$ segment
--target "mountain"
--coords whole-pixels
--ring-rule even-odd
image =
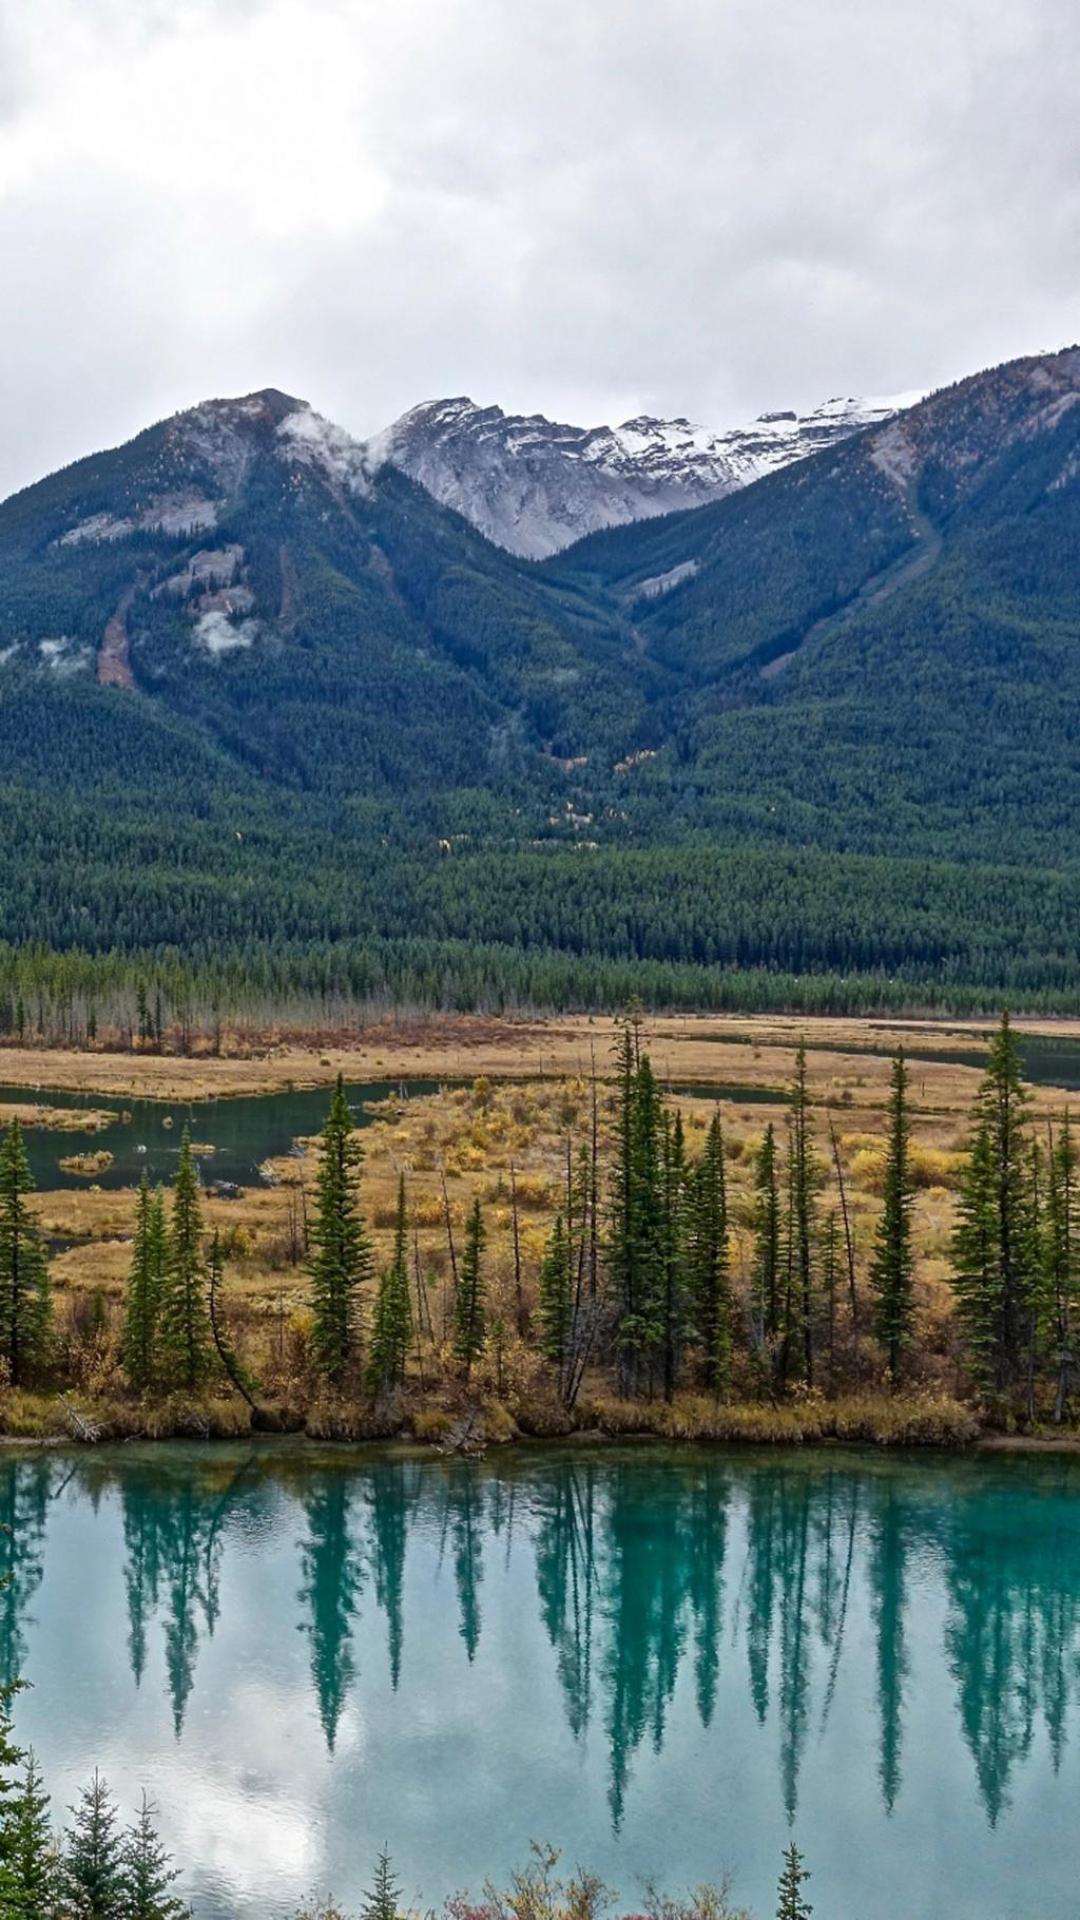
[[[541,415],[509,415],[497,406],[481,407],[465,397],[430,402],[413,408],[370,444],[373,457],[391,462],[499,545],[526,558],[547,558],[589,533],[716,500],[780,468],[888,418],[919,397],[911,393],[892,400],[832,400],[805,417],[790,411],[765,414],[747,427],[716,433],[685,420],[640,416],[613,427],[582,428],[551,422]]]
[[[693,1004],[893,1005],[926,1002],[1080,1005],[1079,760],[1080,349],[989,370],[705,505],[595,533],[539,565],[504,552],[383,457],[277,390],[202,405],[33,486],[0,506],[0,939],[178,969],[320,997],[375,991],[430,1000],[615,1004],[632,994]]]

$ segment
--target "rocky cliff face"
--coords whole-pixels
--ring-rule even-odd
[[[390,461],[502,547],[527,558],[546,558],[589,533],[713,501],[773,471],[887,419],[919,396],[912,394],[881,400],[834,399],[805,417],[790,411],[765,414],[748,426],[717,433],[686,420],[640,416],[613,427],[582,428],[549,421],[543,415],[514,416],[462,397],[425,403],[409,411],[371,445],[372,458]]]

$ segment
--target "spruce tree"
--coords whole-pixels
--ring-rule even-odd
[[[486,1327],[486,1287],[483,1272],[483,1256],[486,1236],[479,1198],[476,1197],[467,1220],[464,1250],[459,1272],[454,1305],[455,1330],[454,1345],[455,1356],[467,1382],[473,1364],[483,1349]]]
[[[61,1867],[63,1900],[72,1920],[125,1920],[126,1892],[123,1847],[117,1828],[117,1812],[104,1780],[96,1770],[92,1780],[84,1791],[78,1806],[72,1809],[74,1824],[68,1834]]]
[[[12,1920],[44,1920],[55,1911],[59,1875],[58,1860],[49,1817],[49,1801],[35,1757],[30,1751],[20,1786],[5,1814],[0,1842],[0,1913]]]
[[[696,1332],[701,1351],[703,1381],[708,1391],[718,1394],[726,1386],[730,1369],[732,1345],[732,1308],[728,1250],[727,1206],[721,1121],[718,1110],[710,1123],[703,1153],[693,1173],[690,1194],[689,1253],[690,1284]]]
[[[309,1269],[313,1323],[310,1342],[311,1358],[318,1372],[332,1384],[340,1385],[359,1354],[361,1342],[359,1300],[360,1288],[371,1275],[372,1255],[359,1208],[359,1172],[362,1156],[340,1074],[323,1129],[317,1185],[316,1214],[311,1233],[313,1253]]]
[[[1042,1264],[1041,1317],[1043,1340],[1053,1360],[1055,1384],[1053,1417],[1057,1424],[1067,1418],[1074,1361],[1073,1350],[1077,1302],[1080,1297],[1080,1185],[1077,1150],[1067,1109],[1057,1139],[1051,1138],[1047,1161],[1047,1202]]]
[[[960,1197],[960,1218],[953,1242],[954,1288],[973,1372],[984,1387],[1007,1394],[1022,1374],[1039,1276],[1032,1266],[1033,1240],[1030,1228],[1030,1158],[1024,1123],[1027,1097],[1021,1082],[1019,1050],[1006,1013],[990,1047],[987,1071],[979,1094]]]
[[[653,1384],[655,1364],[669,1323],[667,1288],[671,1219],[666,1205],[662,1105],[648,1057],[640,1053],[636,1030],[628,1021],[621,1032],[618,1055],[619,1101],[614,1161],[609,1259],[615,1310],[615,1338],[618,1355],[620,1391],[630,1394]]]
[[[51,1302],[46,1252],[38,1225],[25,1200],[34,1186],[18,1119],[12,1121],[0,1146],[0,1353],[6,1362],[11,1385],[20,1386],[47,1356]]]
[[[793,1841],[785,1850],[783,1867],[778,1888],[778,1903],[776,1920],[808,1920],[814,1909],[802,1896],[802,1886],[811,1877],[803,1865],[803,1858]]]
[[[164,1280],[165,1248],[163,1207],[160,1198],[151,1191],[145,1171],[137,1192],[135,1230],[126,1296],[121,1355],[128,1381],[136,1391],[143,1392],[154,1383],[158,1365],[157,1346],[158,1321]]]
[[[664,1398],[671,1403],[677,1385],[686,1326],[686,1188],[687,1176],[684,1133],[681,1114],[676,1112],[674,1120],[661,1109],[660,1120],[660,1236],[662,1289],[660,1301],[660,1339],[662,1354]]]
[[[122,1849],[123,1920],[185,1920],[191,1910],[169,1891],[179,1876],[174,1868],[154,1825],[154,1811],[144,1791],[139,1815],[127,1832]]]
[[[888,1110],[888,1136],[884,1183],[884,1208],[877,1230],[874,1256],[870,1271],[870,1286],[874,1296],[873,1332],[884,1349],[891,1383],[895,1388],[901,1377],[904,1353],[910,1342],[914,1310],[914,1263],[911,1239],[911,1218],[914,1196],[910,1162],[910,1123],[908,1109],[908,1071],[901,1052],[893,1062]]]
[[[373,1321],[368,1368],[368,1388],[375,1395],[392,1390],[403,1383],[412,1331],[412,1314],[408,1269],[408,1234],[405,1183],[401,1174],[399,1181],[393,1252],[390,1264],[380,1278]]]
[[[781,1322],[781,1211],[778,1185],[775,1128],[769,1122],[756,1157],[754,1172],[754,1240],[752,1289],[754,1310],[764,1341],[771,1344],[779,1337]]]
[[[803,1374],[808,1387],[814,1383],[814,1304],[815,1198],[818,1176],[811,1126],[805,1042],[801,1041],[797,1049],[789,1131],[790,1253],[792,1268],[785,1342],[789,1342],[796,1333],[801,1336]]]
[[[541,1351],[555,1372],[561,1392],[564,1384],[573,1317],[573,1294],[569,1244],[561,1212],[556,1218],[539,1274],[539,1314]]]
[[[211,1336],[207,1297],[207,1277],[202,1245],[202,1216],[197,1169],[191,1147],[190,1130],[186,1125],[182,1136],[160,1300],[160,1344],[169,1383],[194,1393],[203,1385],[211,1369]]]
[[[392,1872],[388,1852],[384,1849],[379,1856],[373,1887],[364,1895],[361,1910],[361,1920],[398,1920],[399,1912],[400,1887]]]

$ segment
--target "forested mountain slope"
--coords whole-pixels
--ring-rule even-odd
[[[654,998],[789,997],[794,976],[822,976],[830,1005],[962,993],[1080,999],[1080,874],[1075,853],[1080,725],[1080,350],[979,374],[904,414],[711,505],[594,536],[542,566],[516,560],[306,406],[274,390],[195,408],[0,505],[0,940],[228,963],[234,977],[388,985],[432,999],[513,994],[603,1002],[641,985]]]

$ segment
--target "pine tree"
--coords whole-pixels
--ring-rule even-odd
[[[810,1876],[803,1864],[803,1858],[793,1841],[784,1851],[784,1865],[778,1887],[778,1903],[776,1920],[808,1920],[814,1909],[803,1897],[801,1889]]]
[[[0,1913],[12,1920],[45,1920],[54,1912],[58,1886],[58,1861],[49,1818],[49,1801],[35,1757],[32,1751],[27,1755],[24,1775],[15,1797],[5,1812],[0,1840]]]
[[[775,1129],[769,1122],[756,1158],[754,1173],[754,1243],[752,1288],[754,1312],[764,1341],[770,1345],[778,1339],[781,1322],[781,1215],[777,1173]]]
[[[361,1910],[361,1920],[398,1920],[399,1912],[400,1887],[392,1872],[388,1853],[385,1849],[380,1853],[373,1888],[364,1895]]]
[[[875,1250],[870,1272],[870,1286],[875,1298],[873,1325],[875,1335],[885,1351],[889,1375],[893,1388],[900,1382],[904,1353],[911,1340],[914,1306],[914,1264],[911,1240],[911,1216],[914,1194],[910,1162],[910,1124],[908,1110],[908,1074],[902,1051],[893,1063],[888,1111],[888,1136],[884,1183],[884,1209],[877,1231]]]
[[[972,1370],[984,1386],[1006,1394],[1021,1376],[1038,1285],[1038,1274],[1032,1268],[1033,1239],[1030,1231],[1030,1163],[1024,1120],[1027,1097],[1021,1083],[1019,1050],[1006,1013],[991,1045],[987,1071],[979,1094],[960,1196],[960,1218],[953,1242],[954,1283],[959,1317],[967,1337]]]
[[[562,1392],[572,1327],[573,1295],[569,1245],[561,1212],[556,1218],[539,1275],[539,1313],[541,1350],[556,1374]]]
[[[160,1196],[152,1193],[145,1171],[138,1187],[132,1259],[127,1288],[121,1354],[128,1381],[136,1391],[143,1392],[154,1383],[157,1367],[157,1331],[164,1277],[165,1254],[164,1215]]]
[[[191,1910],[171,1893],[170,1889],[179,1876],[154,1826],[154,1811],[144,1791],[139,1815],[125,1836],[122,1851],[123,1920],[185,1920]]]
[[[317,1186],[316,1217],[312,1230],[313,1256],[309,1267],[313,1321],[310,1345],[315,1369],[333,1384],[340,1384],[360,1352],[359,1291],[372,1272],[372,1255],[359,1208],[359,1172],[362,1156],[340,1074],[323,1130]]]
[[[117,1813],[104,1780],[96,1770],[92,1780],[85,1790],[77,1807],[72,1809],[75,1824],[68,1834],[61,1870],[64,1900],[73,1920],[125,1920],[125,1879],[122,1841],[116,1829]]]
[[[25,1203],[34,1186],[18,1119],[12,1121],[0,1146],[0,1352],[7,1363],[10,1382],[18,1387],[47,1356],[51,1301],[46,1252],[36,1220]]]
[[[703,1153],[693,1173],[690,1195],[689,1269],[696,1333],[701,1350],[703,1380],[707,1390],[718,1394],[726,1386],[730,1369],[732,1345],[732,1309],[728,1249],[727,1206],[721,1122],[718,1110],[710,1123]]]
[[[412,1331],[412,1314],[408,1267],[408,1235],[405,1185],[403,1174],[399,1182],[393,1254],[390,1265],[381,1276],[375,1306],[368,1369],[368,1388],[375,1395],[392,1390],[403,1383]]]
[[[478,1196],[474,1201],[466,1224],[465,1245],[459,1273],[455,1299],[455,1355],[466,1380],[484,1345],[486,1315],[485,1311],[486,1289],[483,1272],[483,1255],[486,1235]]]
[[[197,1170],[191,1148],[190,1130],[185,1125],[174,1186],[173,1205],[160,1302],[160,1345],[169,1381],[193,1393],[203,1385],[211,1369],[211,1339],[207,1298],[207,1279],[202,1247],[202,1217]]]

